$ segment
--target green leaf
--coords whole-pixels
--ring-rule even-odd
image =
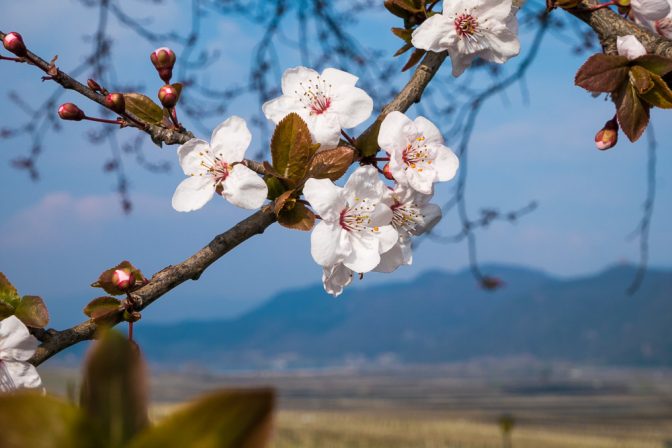
[[[652,89],[654,85],[653,81],[651,78],[651,73],[647,70],[641,67],[637,66],[633,66],[630,70],[629,75],[630,82],[635,88],[640,95],[645,93]]]
[[[26,325],[30,327],[41,328],[45,327],[49,321],[49,313],[43,299],[37,296],[24,296],[15,311],[15,315]]]
[[[100,338],[94,345],[88,355],[84,371],[84,376],[81,388],[80,404],[92,421],[92,426],[98,433],[103,434],[108,446],[112,448],[125,447],[132,438],[149,425],[147,409],[147,390],[145,368],[138,348],[119,333],[111,329],[103,332]]]
[[[617,90],[626,79],[629,72],[628,59],[621,56],[614,56],[602,54],[597,54],[590,57],[577,72],[575,79],[575,84],[591,92],[612,92]]]
[[[24,391],[17,393],[0,395],[0,421],[2,425],[0,432],[0,446],[4,448],[96,448],[101,446],[97,438],[85,416],[79,409],[56,398],[49,396],[44,396],[33,391]]]
[[[363,157],[372,157],[379,151],[378,136],[384,115],[380,115],[370,128],[361,135],[359,137],[356,142],[356,146]]]
[[[265,180],[268,188],[268,193],[267,198],[270,200],[274,200],[278,197],[285,192],[286,188],[278,178],[274,177],[266,176],[264,180]]]
[[[329,179],[335,181],[342,177],[354,161],[355,152],[349,147],[344,146],[319,152],[315,154],[309,166],[307,177],[319,179]]]
[[[8,280],[4,273],[0,272],[0,316],[3,318],[13,314],[15,309],[20,304],[20,297],[15,287]],[[8,310],[12,310],[6,315],[2,316],[4,314],[8,312]]]
[[[408,70],[420,62],[420,61],[425,54],[426,50],[416,49],[411,55],[409,59],[405,65],[402,69],[402,73]]]
[[[98,322],[107,322],[107,320],[113,317],[120,309],[121,305],[121,301],[113,297],[105,296],[93,299],[84,309],[83,312],[92,319]]]
[[[187,447],[210,448],[262,448],[267,446],[271,431],[274,400],[274,392],[270,389],[220,391],[209,395],[170,416],[151,429],[142,434],[130,444],[128,448]]]
[[[408,44],[410,44],[412,36],[413,30],[404,28],[396,28],[396,27],[391,29],[392,33],[394,34],[398,37],[403,40]]]
[[[139,93],[129,93],[124,95],[126,111],[131,113],[144,122],[156,125],[160,124],[163,119],[163,109],[148,97]]]
[[[299,115],[295,113],[291,113],[284,118],[278,125],[275,130],[271,143],[271,150],[274,170],[287,181],[288,186],[292,187],[302,180],[307,169],[308,163],[317,150],[319,146],[312,143],[312,138],[307,125]]]
[[[645,93],[639,96],[652,106],[659,107],[659,108],[668,109],[672,108],[672,91],[665,81],[659,76],[650,72],[649,72],[653,87]]]
[[[642,103],[638,95],[634,86],[630,83],[626,83],[621,88],[615,98],[617,109],[617,116],[621,128],[630,141],[633,142],[639,139],[648,125],[649,119],[649,106]]]
[[[672,72],[672,59],[670,59],[655,55],[645,55],[638,58],[633,61],[636,65],[640,66],[657,75],[662,76],[668,73]]]

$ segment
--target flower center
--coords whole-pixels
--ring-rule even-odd
[[[203,152],[198,152],[201,159],[200,165],[206,170],[206,174],[213,177],[215,186],[221,185],[226,179],[230,173],[232,167],[217,156],[215,156],[213,160],[210,155]],[[203,172],[198,175],[203,175]]]
[[[656,21],[655,24],[656,31],[658,34],[668,38],[672,37],[672,18],[666,17],[668,18],[661,19]]]
[[[311,115],[320,115],[326,112],[330,107],[332,102],[331,89],[331,85],[328,83],[318,75],[317,80],[309,80],[305,83],[301,82],[300,85],[302,91],[295,91],[295,93],[299,98],[303,106],[309,111]]]
[[[419,172],[423,171],[422,167],[424,164],[431,165],[432,161],[430,157],[428,146],[424,143],[425,139],[425,136],[420,136],[412,143],[407,145],[407,146],[402,153],[402,160],[407,165],[406,169],[410,168],[415,169]]]
[[[478,31],[478,19],[471,15],[466,13],[460,15],[455,18],[454,23],[457,34],[462,38],[472,39]]]
[[[423,217],[418,207],[413,202],[401,203],[395,200],[395,203],[390,207],[393,213],[392,224],[394,228],[407,234],[413,234],[415,231],[417,226],[421,221]]]
[[[339,223],[342,228],[347,231],[361,231],[371,229],[374,231],[378,231],[378,227],[371,227],[372,220],[371,215],[375,208],[375,204],[365,199],[355,198],[355,205],[351,206],[347,205],[341,212],[339,218]]]

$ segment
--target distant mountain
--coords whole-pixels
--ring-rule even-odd
[[[138,325],[137,336],[150,360],[159,363],[203,363],[210,367],[223,369],[317,367],[359,363],[441,363],[487,357],[530,356],[546,360],[564,360],[593,364],[672,366],[672,272],[651,269],[640,292],[630,298],[625,291],[634,274],[634,267],[619,266],[590,277],[563,280],[529,269],[494,266],[487,270],[505,280],[507,286],[493,293],[480,289],[469,272],[428,272],[412,281],[350,290],[337,299],[327,296],[320,286],[281,293],[254,311],[234,320],[183,323],[168,325]]]

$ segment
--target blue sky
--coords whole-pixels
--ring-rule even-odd
[[[525,104],[516,86],[507,93],[508,102],[496,97],[484,107],[470,147],[468,198],[473,216],[480,208],[495,206],[507,211],[537,200],[541,208],[515,225],[497,224],[479,234],[479,253],[481,261],[511,263],[540,268],[558,276],[571,276],[597,271],[610,264],[637,261],[637,243],[625,238],[637,225],[645,192],[646,144],[629,144],[624,137],[614,150],[602,153],[593,148],[593,135],[613,112],[613,105],[573,86],[573,75],[586,56],[575,57],[564,42],[549,36],[527,78],[530,101]],[[49,135],[39,166],[43,178],[35,184],[24,173],[11,168],[9,161],[28,152],[29,142],[24,139],[0,140],[0,184],[3,192],[0,219],[0,267],[24,294],[42,295],[55,313],[57,324],[78,322],[83,316],[75,312],[98,293],[88,286],[103,269],[128,258],[148,275],[184,259],[249,213],[216,199],[199,212],[184,215],[173,211],[169,200],[182,175],[176,163],[175,146],[159,150],[149,142],[143,150],[150,161],[169,161],[173,167],[168,174],[152,174],[134,164],[131,156],[125,159],[135,210],[130,216],[121,215],[112,177],[100,171],[109,151],[103,146],[92,146],[83,135],[96,124],[63,123],[63,132]],[[210,268],[198,282],[187,282],[144,313],[147,320],[203,316],[200,306],[208,306],[208,317],[228,315],[259,302],[279,290],[320,282],[321,269],[309,257],[309,235],[275,226],[262,236],[252,239]],[[81,36],[94,30],[96,13],[75,1],[25,0],[4,5],[0,25],[2,31],[20,31],[31,48],[45,58],[57,53],[64,71],[79,64],[89,45]],[[211,16],[206,23],[207,48],[221,50],[221,60],[209,69],[211,85],[224,86],[245,82],[259,29],[245,20]],[[669,225],[672,215],[672,156],[669,143],[672,135],[670,112],[655,110],[653,120],[660,145],[658,153],[658,198],[651,235],[652,265],[672,266],[672,236]],[[40,82],[38,71],[23,65],[3,62],[0,74],[1,127],[22,123],[25,117],[6,97],[10,87],[18,91],[29,104],[37,104],[54,90],[53,84]],[[160,84],[147,58],[153,48],[118,23],[110,22],[115,35],[115,67],[123,81],[145,83],[151,97]],[[426,241],[416,254],[414,265],[388,276],[370,274],[363,284],[411,278],[428,269],[462,269],[467,261],[466,245],[443,245]],[[388,28],[397,25],[394,17],[386,14],[366,14],[354,30],[363,43],[392,53],[398,45]],[[179,27],[185,2],[169,0],[153,11],[150,3],[126,0],[121,5],[141,5],[140,16],[153,17],[155,30]],[[231,110],[248,119],[255,112],[256,100],[248,97],[233,103]],[[299,63],[295,53],[285,50],[279,54],[286,68]],[[75,102],[92,113],[97,108],[70,92],[63,99]],[[456,229],[454,216],[448,216],[438,232],[451,233]],[[437,202],[449,198],[450,184],[437,189]],[[136,135],[134,130],[122,130],[122,140]],[[450,76],[446,65],[441,76]]]

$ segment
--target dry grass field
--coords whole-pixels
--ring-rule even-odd
[[[440,448],[499,448],[504,446],[498,420],[504,414],[513,416],[515,423],[511,436],[511,448],[672,448],[672,372],[663,370],[584,368],[558,364],[550,365],[524,361],[498,361],[436,367],[392,368],[372,370],[343,370],[230,374],[214,374],[196,370],[177,373],[163,373],[153,376],[154,418],[160,418],[184,401],[216,388],[273,385],[278,391],[279,399],[273,448]],[[72,370],[51,370],[45,376],[49,390],[63,393],[73,377]]]

